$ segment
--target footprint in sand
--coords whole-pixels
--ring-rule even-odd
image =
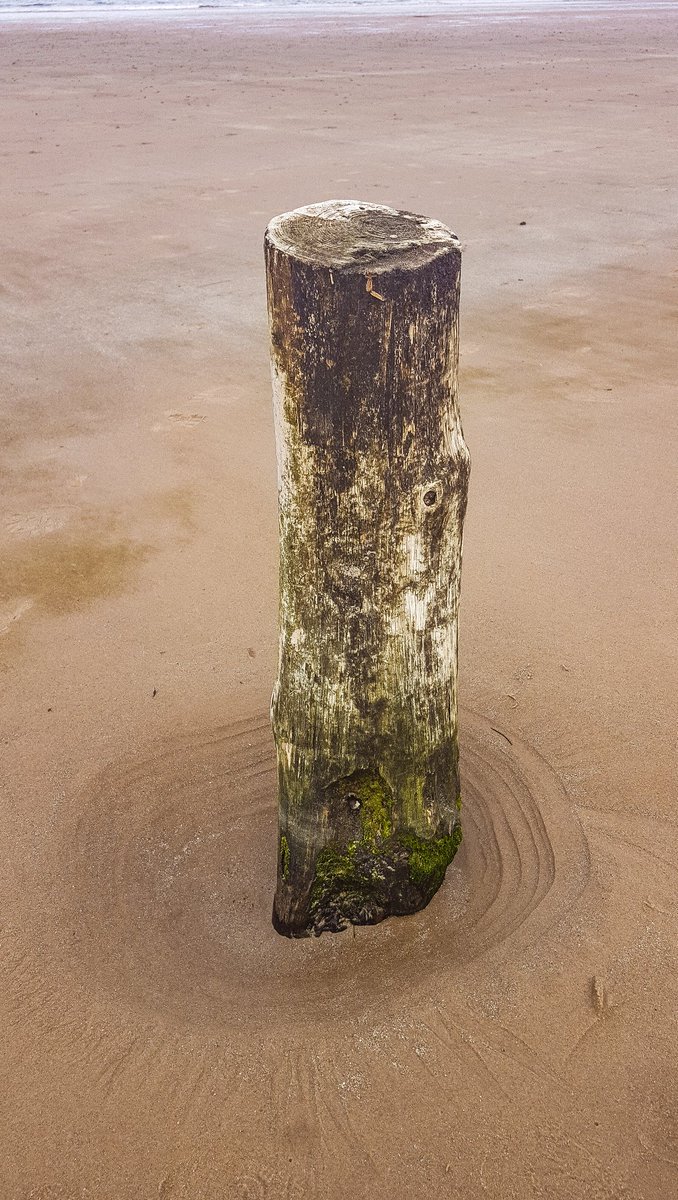
[[[13,600],[10,604],[0,605],[0,637],[9,633],[22,616],[34,606],[34,601],[32,597],[27,597],[17,600]]]
[[[46,509],[25,513],[13,514],[6,519],[5,524],[8,531],[13,535],[21,537],[40,537],[57,531],[65,526],[71,517],[71,510],[67,507],[54,509]]]
[[[152,432],[165,432],[177,428],[195,428],[206,419],[204,415],[196,413],[185,413],[177,411],[167,411],[165,414],[165,420],[155,423],[152,427]]]

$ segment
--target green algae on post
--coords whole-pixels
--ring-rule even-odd
[[[279,492],[280,558],[280,651],[271,711],[278,758],[279,830],[278,878],[273,917],[276,929],[289,936],[304,936],[415,911],[427,904],[441,883],[461,839],[457,733],[457,629],[463,525],[470,467],[457,405],[460,248],[455,235],[437,221],[382,206],[351,201],[330,201],[280,216],[269,224],[265,242]]]
[[[280,839],[280,871],[282,878],[286,880],[289,874],[289,848],[287,839],[283,834]]]

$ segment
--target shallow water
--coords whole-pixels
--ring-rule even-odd
[[[585,16],[591,14],[629,12],[671,9],[674,0],[83,0],[79,3],[70,3],[66,0],[0,0],[0,18],[42,17],[76,20],[129,17],[234,15],[273,16],[340,14],[374,14],[392,17],[448,17],[467,20],[474,17],[519,18],[551,12]]]

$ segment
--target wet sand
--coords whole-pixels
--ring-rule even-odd
[[[212,20],[0,25],[0,320],[3,337],[0,532],[0,851],[0,1196],[13,1200],[281,1200],[436,1197],[662,1200],[678,1191],[675,706],[676,216],[674,163],[677,31],[670,10],[626,8],[516,19]],[[299,943],[277,937],[270,925],[275,849],[275,778],[267,710],[276,657],[277,542],[275,473],[261,240],[270,215],[328,196],[364,198],[428,213],[454,227],[464,242],[461,405],[473,469],[465,542],[460,658],[464,843],[437,898],[417,916]]]

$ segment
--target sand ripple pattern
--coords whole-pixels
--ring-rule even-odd
[[[60,909],[52,935],[91,984],[115,994],[120,1001],[178,1021],[246,1029],[310,1021],[353,1022],[370,1012],[417,1005],[422,993],[452,985],[457,974],[492,959],[510,941],[532,943],[570,908],[587,883],[589,859],[585,837],[564,791],[545,760],[507,731],[499,732],[481,715],[464,709],[460,720],[464,842],[439,893],[424,912],[316,940],[290,941],[275,934],[270,923],[276,848],[276,790],[274,749],[266,714],[177,743],[158,745],[142,761],[113,763],[86,786],[78,823],[64,838],[65,874],[73,886]]]

